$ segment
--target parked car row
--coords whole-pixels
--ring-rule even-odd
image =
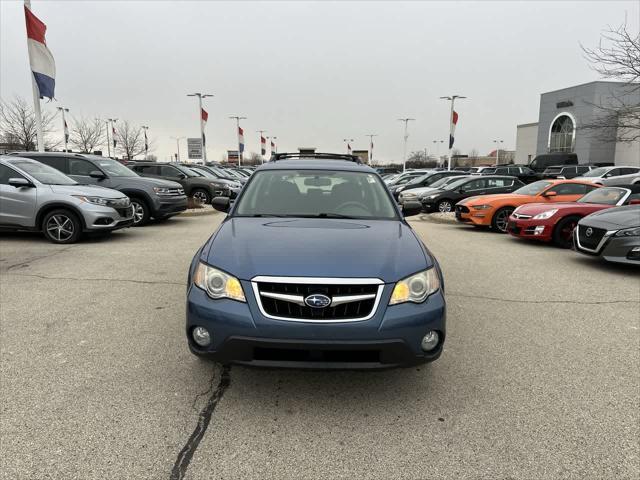
[[[458,222],[479,227],[485,227],[523,239],[552,243],[563,248],[573,247],[576,251],[591,255],[599,255],[610,261],[632,264],[640,266],[640,182],[604,186],[585,179],[546,179],[525,185],[514,176],[458,176],[455,181],[443,182],[436,189],[423,191],[417,197],[408,195],[411,191],[401,194],[399,201],[405,204],[421,203],[423,212],[451,212],[455,208],[455,216]]]
[[[173,163],[139,162],[128,162],[127,166],[113,159],[95,155],[58,152],[17,152],[0,157],[0,229],[41,231],[48,240],[57,243],[72,243],[77,241],[84,232],[107,232],[130,226],[143,226],[153,219],[161,221],[185,211],[188,206],[188,196],[203,204],[210,204],[215,197],[236,198],[243,184],[235,175],[245,179],[252,170],[238,170],[232,174],[227,174],[231,169],[201,166],[190,167]]]

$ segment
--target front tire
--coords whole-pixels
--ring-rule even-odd
[[[569,216],[559,221],[556,225],[553,232],[553,243],[557,246],[563,248],[571,248],[573,241],[573,232],[577,225],[581,217],[577,216]]]
[[[133,226],[136,227],[144,226],[149,221],[150,217],[150,209],[145,201],[136,197],[130,199],[133,210]]]
[[[507,233],[508,219],[515,209],[512,207],[504,207],[499,209],[494,213],[491,224],[494,230],[500,233]]]
[[[69,244],[77,242],[81,235],[82,231],[82,224],[75,213],[66,209],[56,209],[46,214],[43,219],[41,228],[45,238],[54,243],[59,244]]]
[[[453,211],[453,205],[451,201],[449,200],[442,200],[438,202],[437,207],[438,211],[441,213],[449,213]]]
[[[211,204],[211,196],[206,190],[200,189],[196,189],[192,191],[192,196],[196,202],[198,202],[204,205],[208,205]]]

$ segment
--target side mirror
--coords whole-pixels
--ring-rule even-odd
[[[544,197],[553,197],[557,196],[557,193],[554,191],[548,191],[543,194]]]
[[[27,188],[35,186],[28,180],[24,178],[9,178],[8,183],[9,185],[14,187],[17,188]]]
[[[186,175],[181,173],[182,174],[180,174],[176,177],[179,179],[185,179],[186,177]]]
[[[211,205],[212,204],[213,208],[219,211],[226,213],[230,210],[230,201],[229,197],[217,197],[213,198]]]
[[[414,216],[422,212],[422,204],[419,202],[412,201],[414,202],[407,202],[403,204],[402,208],[402,212],[404,217]]]
[[[90,172],[89,173],[89,177],[98,179],[102,179],[106,178],[106,175],[102,172],[98,170],[94,170]]]

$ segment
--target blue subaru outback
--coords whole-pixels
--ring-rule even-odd
[[[257,169],[236,201],[231,204],[228,196],[214,199],[214,207],[229,214],[217,230],[195,255],[189,270],[186,312],[186,331],[189,348],[193,353],[219,362],[271,367],[319,368],[377,368],[409,366],[437,359],[441,355],[445,338],[446,309],[443,278],[438,263],[403,217],[418,214],[422,205],[407,204],[400,210],[377,173],[351,156],[330,154],[276,154],[271,161]]]

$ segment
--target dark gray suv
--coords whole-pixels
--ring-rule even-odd
[[[12,154],[33,159],[57,169],[82,184],[95,185],[119,190],[130,198],[134,211],[134,226],[140,226],[146,224],[150,218],[165,219],[182,212],[187,209],[187,198],[181,185],[175,182],[152,178],[144,178],[115,160],[95,155],[57,152],[17,152]]]

